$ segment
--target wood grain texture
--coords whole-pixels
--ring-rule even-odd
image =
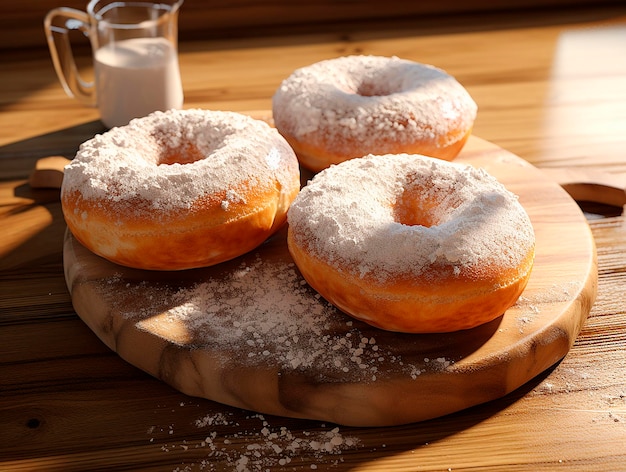
[[[31,189],[26,181],[38,158],[50,155],[73,156],[79,144],[103,129],[94,112],[66,97],[56,80],[47,51],[3,51],[0,73],[0,315],[0,469],[11,471],[231,471],[246,461],[251,470],[270,470],[397,471],[555,471],[621,471],[626,459],[626,388],[626,307],[623,294],[626,281],[626,221],[620,208],[582,203],[598,248],[598,296],[585,325],[564,359],[522,387],[500,399],[447,416],[404,426],[371,428],[341,427],[338,432],[347,442],[328,451],[319,449],[335,428],[334,424],[270,416],[261,418],[243,410],[184,395],[118,358],[76,315],[63,277],[62,252],[65,229],[56,190]],[[595,1],[590,8],[503,14],[414,18],[393,22],[351,23],[302,36],[204,41],[183,44],[181,50],[187,105],[236,110],[267,109],[277,83],[295,67],[348,52],[397,54],[442,65],[465,83],[480,106],[475,133],[539,167],[592,169],[621,177],[626,171],[624,152],[626,145],[626,56],[621,54],[626,23],[626,6],[601,7]]]
[[[580,209],[561,188],[516,156],[474,137],[457,160],[486,169],[519,196],[534,225],[537,241],[535,265],[528,286],[516,306],[495,321],[476,329],[441,335],[402,335],[369,327],[329,308],[312,290],[303,290],[304,279],[294,269],[283,232],[249,255],[209,268],[184,273],[139,271],[119,267],[89,252],[68,233],[64,248],[65,274],[76,312],[101,339],[124,359],[183,392],[263,413],[327,421],[345,425],[376,426],[410,423],[444,415],[506,395],[556,363],[569,351],[595,299],[597,280],[595,245]]]

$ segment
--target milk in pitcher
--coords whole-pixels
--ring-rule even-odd
[[[103,123],[109,127],[125,125],[133,118],[144,116],[156,110],[164,111],[173,108],[181,108],[183,104],[183,95],[178,62],[177,53],[173,46],[164,38],[134,38],[111,43],[97,50],[94,55],[94,68],[96,88],[96,96]]]

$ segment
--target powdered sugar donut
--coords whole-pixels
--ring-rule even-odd
[[[317,171],[348,159],[369,154],[406,153],[422,154],[449,160],[456,156],[469,136],[477,113],[477,106],[463,86],[451,76],[435,67],[393,57],[363,56],[349,56],[322,61],[295,71],[278,87],[273,98],[273,115],[276,127],[292,146],[303,165],[312,170]]]
[[[70,230],[79,241],[94,253],[119,264],[142,269],[175,270],[212,265],[238,256],[259,245],[285,222],[287,209],[300,188],[298,161],[292,149],[282,137],[265,123],[237,113],[196,110],[174,110],[159,112],[131,121],[129,125],[113,129],[82,144],[74,160],[66,167],[61,194],[63,214]]]
[[[527,284],[533,263],[535,239],[531,222],[516,197],[485,171],[469,166],[422,156],[401,154],[358,158],[331,167],[317,174],[295,199],[289,211],[288,245],[293,258],[305,279],[326,299],[348,314],[383,329],[405,332],[446,332],[470,328],[497,318],[515,302]]]

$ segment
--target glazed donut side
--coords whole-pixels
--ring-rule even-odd
[[[212,265],[231,259],[252,250],[268,238],[285,220],[274,192],[265,192],[247,200],[251,208],[230,211],[233,215],[240,213],[231,220],[207,215],[209,208],[219,207],[219,202],[209,200],[194,203],[198,210],[193,210],[191,214],[177,213],[164,218],[152,219],[140,215],[136,215],[132,203],[106,206],[82,200],[79,194],[67,195],[64,201],[64,216],[69,229],[78,241],[93,252],[115,263],[129,267],[152,270],[181,270]],[[88,218],[81,217],[88,213]]]
[[[438,144],[434,142],[425,141],[414,144],[400,144],[389,141],[383,145],[386,138],[382,138],[377,146],[368,147],[368,149],[378,149],[381,154],[417,154],[435,157],[445,160],[453,160],[460,152],[469,138],[472,132],[471,128],[463,134],[453,134],[451,139],[445,144]],[[332,165],[337,164],[356,157],[362,157],[368,154],[364,149],[349,153],[341,153],[331,146],[326,147],[321,145],[299,140],[286,132],[284,136],[294,150],[303,166],[315,172],[322,170]],[[354,149],[358,149],[356,143]],[[350,142],[359,142],[355,140]]]
[[[113,129],[84,143],[73,161],[66,169],[61,195],[63,212],[70,231],[84,245],[95,253],[115,263],[135,268],[155,270],[179,270],[213,265],[238,256],[260,245],[285,222],[287,211],[300,186],[298,163],[293,151],[282,137],[265,123],[237,113],[196,110],[171,111],[153,114],[133,121],[127,126]]]
[[[420,154],[451,160],[459,153],[471,133],[477,110],[476,104],[463,86],[450,75],[435,67],[393,57],[361,56],[348,56],[323,61],[298,69],[282,82],[273,97],[273,114],[276,127],[294,149],[302,164],[314,172],[349,159],[370,154]]]
[[[386,330],[415,333],[446,332],[471,328],[495,319],[513,305],[528,283],[534,260],[534,233],[527,215],[515,197],[484,171],[423,156],[387,155],[354,159],[322,171],[302,190],[289,211],[288,246],[294,260],[307,282],[325,298],[349,315]]]
[[[296,244],[290,235],[288,242],[291,254],[306,281],[328,301],[346,313],[371,325],[385,330],[409,333],[441,333],[473,328],[497,318],[515,303],[526,287],[533,263],[534,253],[528,253],[520,268],[506,275],[502,274],[490,280],[483,279],[481,290],[474,278],[461,278],[443,275],[426,283],[413,283],[409,280],[395,280],[387,286],[381,287],[379,281],[357,276],[348,270],[329,269],[327,261],[314,257]]]

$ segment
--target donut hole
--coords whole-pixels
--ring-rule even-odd
[[[378,97],[391,95],[404,92],[406,87],[403,77],[407,74],[400,68],[392,67],[390,68],[377,68],[367,71],[355,78],[355,93],[363,97]]]
[[[190,164],[205,158],[205,156],[198,148],[198,147],[191,143],[185,143],[185,144],[176,148],[171,148],[165,147],[158,156],[157,165]]]
[[[393,206],[393,218],[398,223],[411,226],[435,227],[446,223],[458,217],[460,212],[472,207],[480,207],[480,202],[473,202],[467,198],[468,194],[458,184],[458,178],[448,175],[433,179],[431,174],[422,170],[420,172],[410,173],[399,185],[400,191]]]
[[[437,204],[432,200],[423,198],[415,188],[410,188],[404,190],[393,207],[393,219],[398,223],[409,226],[415,226],[432,227],[438,225],[438,220],[435,215],[438,213],[435,210]]]
[[[378,80],[374,78],[362,80],[357,86],[355,92],[358,95],[364,97],[368,97],[385,96],[390,95],[399,91],[397,87],[394,87],[394,84],[382,80]]]
[[[457,210],[464,205],[464,200],[453,187],[439,181],[441,187],[436,189],[415,182],[411,182],[404,185],[402,192],[396,199],[393,209],[393,217],[396,222],[409,226],[435,227],[444,223],[455,217]]]

